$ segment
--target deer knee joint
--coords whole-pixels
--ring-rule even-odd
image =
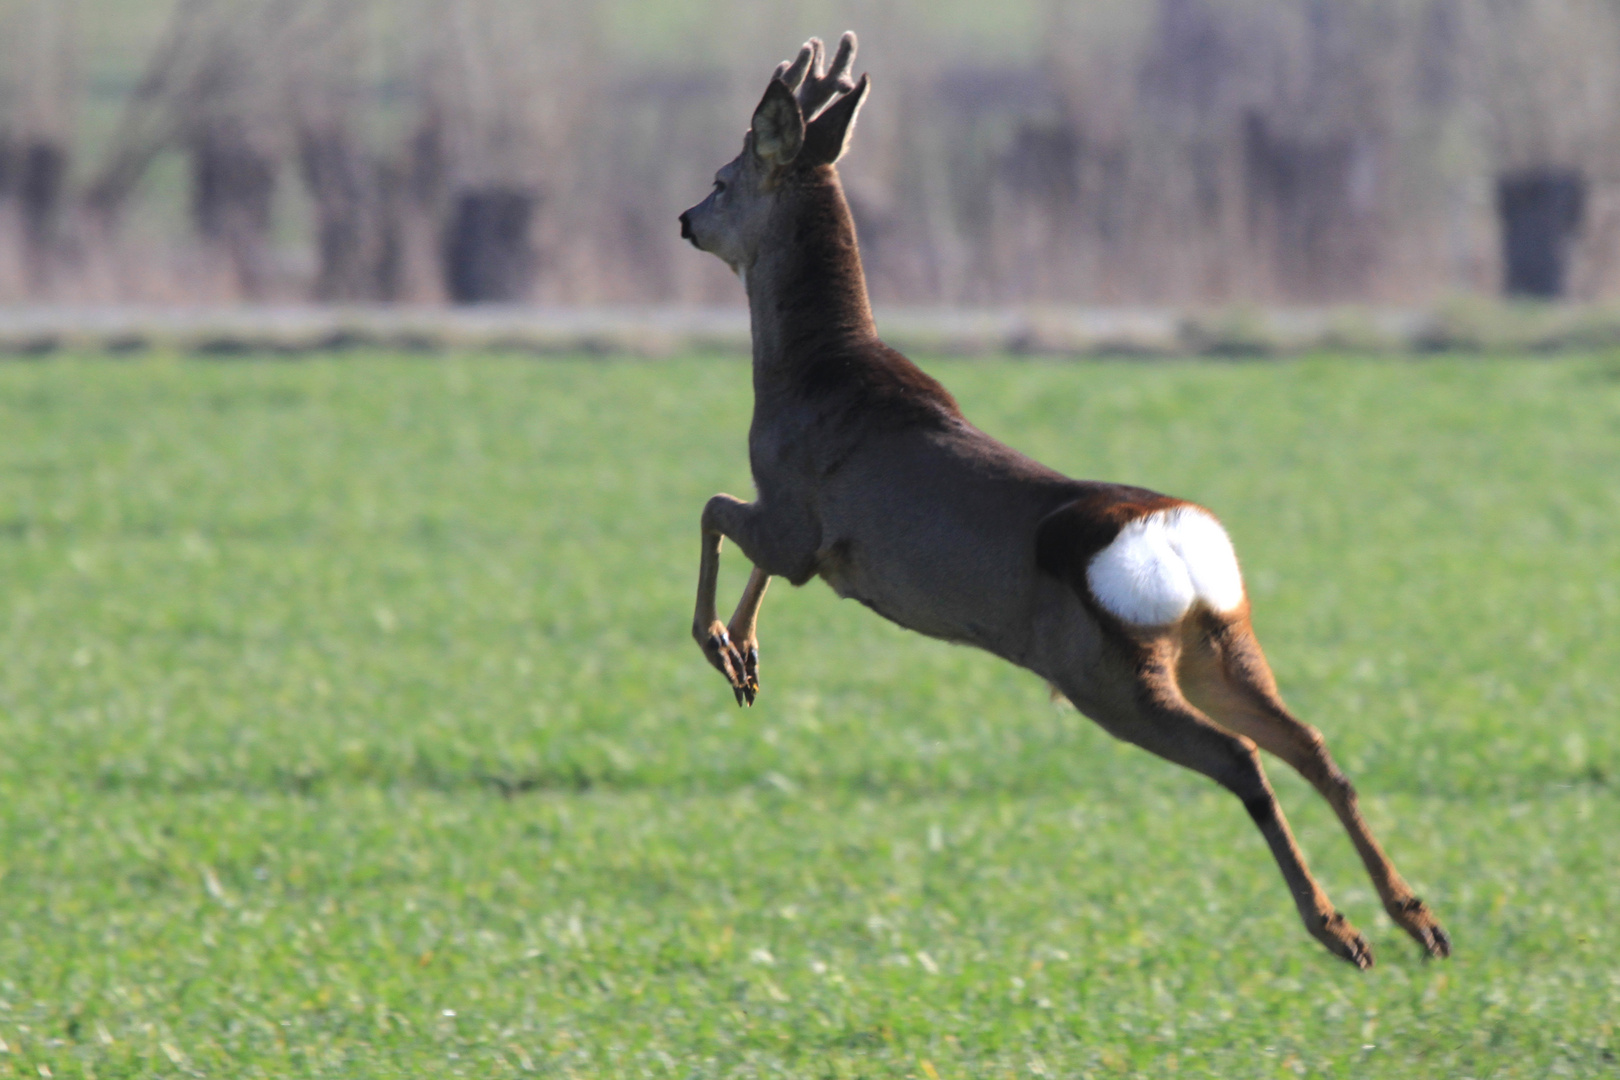
[[[705,504],[701,517],[701,528],[706,533],[717,533],[721,535],[729,535],[736,529],[737,510],[747,505],[740,500],[727,494],[716,494]]]
[[[1357,800],[1357,794],[1352,782],[1342,771],[1335,767],[1330,767],[1325,777],[1324,782],[1325,793],[1331,801],[1340,801],[1347,805],[1354,805]]]
[[[1277,804],[1275,795],[1265,777],[1257,751],[1243,739],[1236,755],[1235,767],[1223,784],[1241,799],[1245,808],[1258,824],[1265,826],[1274,821],[1277,815]]]

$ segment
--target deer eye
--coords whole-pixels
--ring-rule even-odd
[[[727,185],[724,181],[717,179],[714,182],[714,191],[716,194],[723,193],[726,189]]]

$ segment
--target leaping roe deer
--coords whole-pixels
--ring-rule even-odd
[[[1450,939],[1387,858],[1358,810],[1356,794],[1314,728],[1295,718],[1284,704],[1251,627],[1249,604],[1231,541],[1212,513],[1192,503],[1131,486],[1070,479],[1005,446],[968,423],[947,389],[876,337],[852,220],[836,171],[870,84],[849,79],[856,38],[846,33],[829,65],[818,39],[778,67],[752,117],[742,153],[717,173],[712,194],[680,216],[682,236],[729,264],[746,288],[752,327],[755,406],[748,440],[756,500],[717,494],[705,506],[693,637],[743,705],[759,693],[758,614],[771,576],[801,585],[816,576],[901,626],[947,641],[975,645],[1043,677],[1107,732],[1215,780],[1240,798],[1269,845],[1309,932],[1330,951],[1364,969],[1374,962],[1367,940],[1334,908],[1309,871],[1259,761],[1257,746],[1275,754],[1304,775],[1330,803],[1357,848],[1389,915],[1433,956],[1449,956]],[[725,537],[738,545],[754,567],[728,626],[716,616],[716,574]]]

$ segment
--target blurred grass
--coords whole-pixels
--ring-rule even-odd
[[[440,1075],[1142,1075],[1521,1076],[1613,1074],[1620,986],[1616,698],[1620,689],[1620,358],[1607,354],[1555,361],[1310,359],[1277,364],[932,363],[980,426],[1069,472],[1151,485],[1213,506],[1233,531],[1284,695],[1327,734],[1390,851],[1457,938],[1454,961],[1427,965],[1386,920],[1326,806],[1279,766],[1276,786],[1326,887],[1375,942],[1381,966],[1360,976],[1308,940],[1259,838],[1234,800],[1048,704],[1039,682],[986,657],[905,634],[819,586],[773,591],[763,618],[765,696],[744,713],[687,640],[699,507],[717,489],[747,494],[748,370],[737,361],[571,362],[354,356],[293,362],[64,359],[0,366],[0,989],[0,1075]],[[727,596],[743,578],[736,555],[727,558]]]

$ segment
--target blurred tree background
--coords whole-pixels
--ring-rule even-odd
[[[856,28],[876,88],[844,175],[879,302],[972,304],[1425,303],[1459,292],[1607,299],[1620,295],[1620,9],[1610,0],[1060,0],[763,3],[744,0],[0,0],[0,302],[523,301],[557,304],[738,302],[725,269],[683,248],[674,215],[707,192],[711,172],[733,154],[769,71],[806,36]]]

